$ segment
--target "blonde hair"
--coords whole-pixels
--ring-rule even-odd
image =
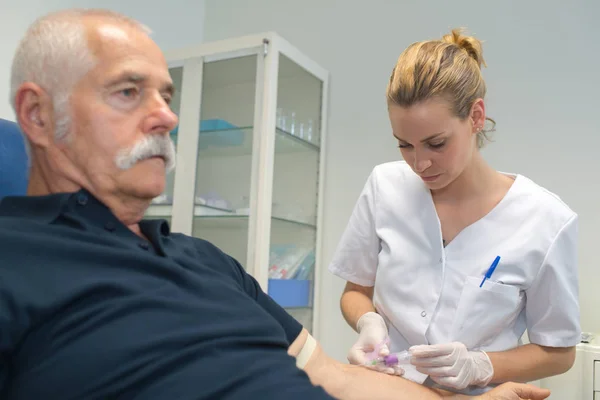
[[[463,29],[453,29],[450,34],[444,35],[441,40],[432,40],[413,43],[400,55],[391,75],[386,93],[388,103],[408,107],[435,97],[440,97],[446,100],[451,104],[454,115],[463,120],[468,117],[472,106],[477,99],[486,97],[486,85],[481,73],[481,65],[487,66],[483,58],[482,42],[475,38],[463,35]],[[492,131],[495,125],[495,121],[489,118],[485,118],[492,123],[491,129],[484,129],[478,133],[477,140],[478,147],[482,147],[486,139],[489,140],[487,133]]]

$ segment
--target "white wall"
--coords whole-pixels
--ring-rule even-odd
[[[495,141],[485,151],[485,156],[497,169],[520,172],[562,196],[581,216],[580,264],[582,319],[584,330],[600,332],[600,317],[593,306],[600,304],[600,292],[594,286],[599,280],[595,248],[596,228],[600,223],[600,186],[598,149],[600,140],[597,118],[599,77],[596,71],[600,60],[597,50],[600,28],[594,27],[592,17],[600,13],[600,4],[592,0],[574,0],[569,6],[562,0],[483,2],[472,0],[449,2],[441,0],[426,2],[413,1],[271,0],[207,0],[204,40],[208,41],[271,30],[276,31],[331,72],[330,110],[326,181],[323,262],[328,264],[366,177],[375,164],[399,158],[387,119],[384,98],[386,82],[398,55],[410,42],[438,37],[453,27],[464,26],[485,41],[484,49],[489,68],[484,73],[489,86],[488,112],[498,123]],[[321,278],[323,292],[320,338],[327,352],[342,361],[355,337],[342,318],[339,309],[339,297],[344,283],[324,270]]]
[[[14,120],[14,115],[8,99],[10,85],[9,81],[10,77],[10,68],[15,49],[21,37],[31,22],[33,22],[38,16],[51,11],[61,8],[71,2],[68,0],[24,0],[20,2],[5,0],[0,0],[0,54],[4,55],[0,59],[0,118]]]
[[[204,0],[175,0],[168,2],[153,3],[150,8],[147,1],[138,0],[119,1],[115,0],[23,0],[19,2],[6,0],[0,0],[0,52],[3,56],[0,60],[0,118],[14,120],[14,114],[9,104],[8,98],[9,92],[10,67],[15,49],[20,39],[29,25],[38,17],[48,12],[60,9],[73,7],[92,8],[106,8],[123,13],[138,20],[152,28],[154,39],[163,50],[202,42],[204,23]]]
[[[77,7],[92,8],[103,8],[122,13],[136,19],[150,27],[153,32],[152,37],[163,50],[184,46],[201,43],[203,39],[205,4],[205,0],[175,0],[162,2],[138,0],[71,0]]]

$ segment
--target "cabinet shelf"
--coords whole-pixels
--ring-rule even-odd
[[[249,216],[246,214],[238,214],[233,211],[205,205],[196,205],[194,208],[194,216],[195,224],[202,227],[235,228],[247,228]],[[169,219],[172,215],[172,205],[166,204],[154,204],[149,207],[145,215],[150,218],[162,218]],[[274,224],[283,225],[289,225],[316,230],[316,226],[314,223],[276,216],[272,216],[272,220]]]
[[[206,130],[200,131],[198,145],[198,158],[224,157],[252,155],[253,145],[252,141],[253,127],[251,126],[226,129]],[[291,153],[312,152],[318,154],[320,150],[319,145],[279,128],[276,128],[275,151],[279,154]]]

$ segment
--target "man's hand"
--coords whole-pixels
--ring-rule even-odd
[[[473,385],[484,387],[491,381],[494,372],[492,364],[486,353],[482,351],[474,352],[468,350],[464,344],[456,342],[447,344],[433,345],[414,346],[410,349],[411,353],[411,363],[416,366],[418,371],[428,375],[432,380],[441,385],[452,388],[461,390]]]
[[[359,320],[357,324],[357,330],[359,333],[359,337],[357,341],[350,349],[347,357],[349,362],[356,365],[364,365],[375,358],[386,356],[390,353],[388,345],[389,341],[388,334],[388,330],[384,320],[379,314],[372,312],[366,312]],[[390,367],[375,365],[366,365],[370,368],[382,372],[395,375],[402,375],[405,371],[399,367]]]
[[[505,383],[479,397],[482,400],[541,400],[545,399],[550,395],[550,391],[546,389],[542,389],[531,385],[512,383]]]

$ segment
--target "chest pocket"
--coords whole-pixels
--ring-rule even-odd
[[[462,342],[471,350],[480,348],[491,342],[514,323],[521,310],[524,295],[518,287],[499,283],[487,280],[480,289],[481,277],[466,277],[451,330],[451,340]]]

